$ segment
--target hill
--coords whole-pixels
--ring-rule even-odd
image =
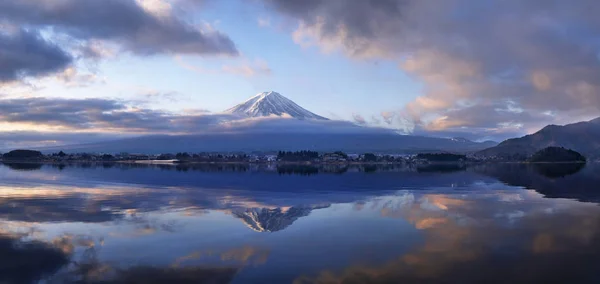
[[[534,153],[530,159],[529,157],[529,161],[534,163],[541,162],[585,162],[586,158],[578,152],[568,149],[561,147],[548,147]]]
[[[600,157],[600,117],[593,120],[560,126],[558,125],[549,125],[535,133],[518,138],[509,139],[502,142],[496,146],[481,151],[477,153],[478,156],[495,157],[513,159],[526,159],[535,153],[535,152],[548,147],[562,147],[574,150],[589,158],[595,158]]]
[[[20,150],[14,150],[4,154],[2,157],[5,160],[36,160],[41,159],[43,158],[43,154],[41,152],[33,150],[24,150],[18,149]]]

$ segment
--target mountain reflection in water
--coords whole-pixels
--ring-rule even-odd
[[[600,188],[600,169],[596,165],[556,167],[517,164],[407,168],[394,166],[294,167],[276,167],[237,165],[150,166],[116,164],[0,166],[0,283],[190,283],[563,283],[600,283],[600,274],[595,266],[600,259]]]

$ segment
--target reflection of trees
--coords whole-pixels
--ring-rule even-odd
[[[467,167],[463,164],[449,163],[451,164],[431,164],[417,167],[417,172],[422,173],[451,173],[456,172],[465,171]]]
[[[378,169],[377,165],[369,165],[367,164],[362,167],[363,172],[368,173],[373,173],[377,171]]]
[[[537,173],[549,178],[560,178],[574,174],[581,170],[585,167],[585,163],[537,163],[532,165]]]
[[[491,176],[509,185],[523,187],[534,190],[550,198],[569,198],[589,202],[600,202],[600,191],[597,190],[600,183],[600,172],[596,165],[586,165],[574,163],[572,164],[501,164],[481,165],[474,168],[476,172]]]
[[[283,165],[277,167],[277,171],[280,175],[284,174],[291,175],[293,174],[298,175],[305,175],[305,176],[318,174],[319,172],[319,168],[314,166],[306,165]]]
[[[20,171],[31,171],[40,170],[44,164],[40,163],[20,163],[8,162],[4,162],[3,164],[13,170]]]
[[[196,163],[162,164],[130,163],[100,162],[69,162],[67,161],[59,164],[50,164],[48,167],[55,169],[62,170],[71,168],[80,169],[118,169],[122,170],[143,169],[157,169],[167,171],[188,172],[195,171],[208,173],[213,172],[277,172],[281,174],[296,174],[300,175],[327,174],[342,174],[351,171],[367,172],[410,171],[415,170],[407,166],[395,164],[367,164],[363,165],[359,164],[313,164],[309,165],[293,164],[280,164],[276,166],[265,164],[231,163]],[[37,164],[39,169],[43,164]],[[29,163],[29,165],[37,165],[35,164]],[[27,168],[27,165],[22,166]]]

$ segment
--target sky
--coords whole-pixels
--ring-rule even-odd
[[[0,0],[0,146],[71,144],[136,135],[159,133],[198,133],[210,130],[227,119],[219,113],[263,91],[276,91],[311,111],[334,120],[343,120],[365,127],[388,128],[402,133],[443,137],[464,137],[475,140],[501,140],[534,132],[548,124],[564,124],[600,117],[600,20],[594,13],[600,9],[600,2],[593,0],[363,0],[32,0]]]

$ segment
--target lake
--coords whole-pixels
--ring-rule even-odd
[[[3,164],[0,168],[0,283],[535,283],[600,283],[600,172],[600,165],[530,165],[512,164],[410,168],[390,166],[311,167],[252,165],[194,165],[190,166],[105,164],[44,165],[27,164]]]

